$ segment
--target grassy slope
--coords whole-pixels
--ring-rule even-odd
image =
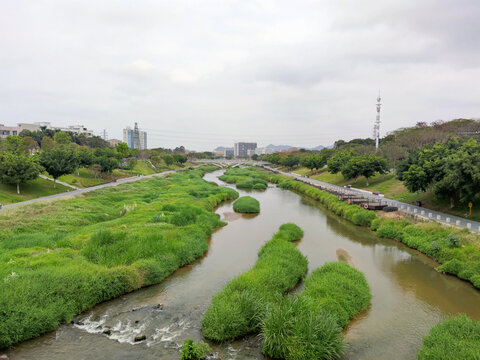
[[[200,169],[163,178],[155,178],[119,186],[114,189],[102,189],[71,199],[37,203],[31,206],[11,209],[0,213],[0,279],[0,348],[20,342],[54,329],[60,324],[69,320],[76,314],[98,303],[150,284],[157,283],[176,269],[192,261],[203,254],[208,248],[208,238],[213,228],[224,225],[212,211],[219,202],[237,197],[236,191],[208,183],[202,179]]]
[[[54,182],[40,178],[38,178],[20,185],[20,193],[18,196],[17,192],[16,185],[11,185],[0,183],[0,203],[4,204],[4,205],[23,201],[56,194],[65,192],[71,190],[71,189],[57,183],[56,188],[52,187]]]
[[[434,210],[443,212],[461,217],[469,217],[469,209],[463,205],[450,208],[448,200],[436,199],[434,194],[431,190],[424,193],[410,193],[403,184],[391,173],[381,175],[377,175],[369,179],[369,186],[366,186],[366,178],[360,177],[355,184],[354,179],[345,180],[341,174],[330,174],[325,167],[316,174],[311,175],[309,169],[303,168],[297,168],[292,171],[303,176],[309,173],[311,178],[341,186],[351,184],[353,187],[370,191],[377,191],[383,194],[388,198],[394,199],[400,201],[413,204],[418,200],[422,202],[422,206]],[[476,209],[472,209],[472,220],[480,221],[480,208]]]
[[[79,168],[79,176],[76,172],[72,174],[65,175],[60,177],[59,180],[78,187],[83,188],[99,185],[103,184],[108,182],[108,180],[104,179],[99,176],[96,178],[93,170],[89,168]]]

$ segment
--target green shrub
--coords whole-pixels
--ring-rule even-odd
[[[186,339],[182,345],[181,350],[181,360],[201,360],[205,359],[207,355],[211,350],[210,346],[206,343],[202,341],[198,342],[195,342],[191,339]]]
[[[461,271],[462,272],[465,267],[465,264],[461,261],[457,259],[453,259],[453,260],[448,261],[437,268],[438,271],[454,275],[458,275]]]
[[[293,288],[306,272],[307,268],[307,260],[293,244],[287,240],[299,236],[296,228],[294,237],[292,223],[288,225],[275,234],[272,239],[265,244],[259,252],[258,259],[253,268],[230,281],[220,292],[213,297],[211,306],[207,310],[202,320],[202,332],[206,338],[218,341],[234,339],[259,330],[267,305],[287,291]]]
[[[233,208],[235,212],[248,213],[259,213],[260,211],[260,203],[255,199],[249,196],[244,196],[236,200],[233,204]]]
[[[476,322],[470,319],[465,315],[460,315],[441,322],[431,329],[428,335],[424,337],[422,347],[418,354],[418,359],[423,360],[432,360],[471,359],[480,359],[480,322]]]

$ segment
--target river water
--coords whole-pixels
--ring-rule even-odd
[[[296,245],[309,259],[309,272],[329,261],[349,261],[366,275],[373,296],[370,307],[356,317],[345,331],[348,347],[345,359],[415,359],[423,337],[438,322],[451,314],[464,313],[475,319],[480,319],[480,292],[467,283],[453,277],[437,273],[434,269],[435,263],[425,256],[395,241],[378,238],[369,230],[355,226],[332,214],[316,203],[289,191],[270,186],[266,191],[247,193],[260,201],[262,211],[257,215],[241,215],[233,213],[232,202],[223,203],[216,211],[229,224],[212,234],[209,251],[192,264],[178,270],[160,284],[136,291],[114,300],[100,304],[77,317],[76,324],[63,325],[54,332],[20,344],[7,353],[11,359],[75,359],[180,359],[179,347],[185,338],[201,339],[201,319],[212,298],[230,279],[249,268],[255,263],[259,248],[286,222],[294,222],[305,231],[304,238]],[[251,336],[243,340],[222,344],[211,344],[217,359],[262,359],[259,337]],[[217,178],[221,171],[205,174],[205,179],[227,186]],[[147,340],[135,343],[134,337],[144,333]],[[246,191],[239,191],[241,195],[247,195]]]

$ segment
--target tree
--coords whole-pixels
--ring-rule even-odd
[[[17,194],[20,194],[20,184],[38,177],[42,169],[36,162],[33,157],[22,154],[15,154],[7,153],[0,158],[0,178],[2,182],[17,185]]]
[[[93,162],[93,157],[91,152],[87,149],[83,149],[75,152],[77,168],[77,176],[79,176],[79,168],[81,167],[85,167],[90,166]]]
[[[53,178],[54,180],[54,189],[56,186],[56,182],[57,178],[63,175],[72,173],[77,166],[77,158],[74,153],[74,152],[70,150],[55,149],[48,151],[42,151],[40,154],[40,163]]]
[[[309,169],[312,173],[315,168],[317,171],[325,165],[325,159],[323,156],[315,154],[311,154],[300,159],[300,164],[305,167]]]
[[[174,154],[173,155],[173,161],[176,163],[182,164],[186,162],[187,161],[187,157],[185,155],[181,155],[176,153]]]
[[[100,165],[100,171],[103,173],[110,173],[116,168],[119,166],[118,161],[114,158],[109,157],[105,156],[102,156],[94,158],[94,163]]]
[[[409,169],[403,172],[402,177],[406,187],[411,191],[425,191],[433,187],[435,194],[440,197],[444,197],[450,199],[450,205],[453,209],[456,201],[463,203],[471,202],[480,203],[480,145],[473,139],[471,139],[462,144],[456,140],[450,140],[445,143],[438,143],[426,147],[415,153],[415,156],[409,157],[410,164]]]
[[[282,165],[291,169],[297,165],[299,164],[299,159],[291,154],[282,159],[281,164]]]
[[[21,146],[22,142],[22,138],[18,136],[7,136],[6,141],[6,150],[11,153],[16,154],[22,153],[22,149]]]
[[[61,131],[58,132],[54,134],[53,140],[58,144],[62,145],[66,145],[70,143],[72,139],[69,133]]]
[[[181,154],[185,153],[185,147],[183,146],[179,146],[181,147],[177,147],[174,149],[174,153],[181,153]]]
[[[163,160],[167,166],[169,166],[173,164],[174,160],[173,156],[168,154],[164,154],[162,157]]]
[[[344,164],[341,170],[343,176],[347,179],[355,179],[355,183],[359,176],[364,176],[366,179],[366,185],[369,186],[368,179],[376,173],[385,173],[388,169],[387,163],[386,159],[379,157],[371,155],[365,155],[363,156],[355,156],[351,158],[346,164]]]
[[[128,157],[130,154],[130,149],[126,143],[122,142],[121,142],[117,144],[115,148],[116,152],[120,154],[122,158]]]
[[[33,155],[38,148],[38,144],[33,137],[29,136],[26,136],[22,138],[20,147],[24,153],[31,155]]]
[[[49,151],[54,149],[55,147],[55,143],[51,137],[45,136],[44,136],[41,141],[41,147],[42,151]]]
[[[342,150],[337,152],[332,156],[331,156],[327,163],[328,168],[328,172],[335,174],[341,171],[342,167],[354,156],[352,151],[348,150]]]

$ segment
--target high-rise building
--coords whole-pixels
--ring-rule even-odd
[[[234,157],[238,158],[247,157],[248,157],[248,150],[252,150],[254,151],[257,147],[257,143],[239,142],[234,144]]]
[[[123,131],[123,141],[131,148],[142,150],[147,149],[147,132],[139,130],[137,122],[135,124],[134,130],[127,126]]]

